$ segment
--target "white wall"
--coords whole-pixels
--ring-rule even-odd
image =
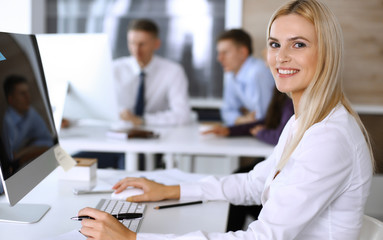
[[[45,33],[45,0],[0,0],[0,31],[5,32],[23,33],[26,34]]]

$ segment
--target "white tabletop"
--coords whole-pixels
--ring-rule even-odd
[[[80,222],[70,220],[71,217],[76,216],[78,211],[82,208],[88,206],[95,207],[101,198],[109,198],[111,194],[100,194],[74,195],[72,192],[74,186],[78,187],[82,185],[87,187],[88,183],[84,183],[64,180],[59,179],[59,172],[57,170],[50,175],[22,200],[21,203],[33,203],[48,204],[52,207],[38,223],[30,224],[0,223],[0,239],[9,239],[28,240],[52,238],[76,230],[80,228]],[[153,207],[165,202],[160,203],[148,203],[140,230],[140,232],[163,233],[173,233],[180,234],[198,230],[202,230],[210,232],[224,232],[226,229],[226,223],[228,215],[228,202],[210,202],[201,204],[182,207],[158,210],[154,210]],[[183,173],[177,170],[163,171],[140,173],[154,178],[172,182],[179,181],[186,176],[188,181],[199,178],[200,175]],[[97,170],[98,182],[105,185],[110,183],[114,179],[118,179],[130,175],[137,176],[137,174],[129,173],[119,170]],[[0,196],[0,202],[6,202],[5,196]],[[171,203],[177,201],[165,201]]]
[[[70,153],[78,151],[102,151],[109,152],[142,153],[162,153],[177,154],[234,156],[267,157],[272,153],[274,146],[265,143],[258,140],[253,137],[232,137],[228,138],[212,136],[204,136],[200,134],[201,125],[197,124],[192,125],[171,127],[145,127],[161,135],[158,139],[119,139],[109,138],[105,135],[110,127],[103,125],[87,125],[77,126],[61,130],[60,135],[60,143],[62,147]]]

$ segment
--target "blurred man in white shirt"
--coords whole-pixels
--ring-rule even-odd
[[[128,46],[131,56],[120,58],[114,61],[114,75],[121,119],[132,122],[135,125],[179,125],[188,123],[190,119],[190,109],[188,97],[188,81],[184,70],[179,64],[155,55],[155,51],[160,48],[161,42],[158,36],[158,28],[155,23],[150,20],[144,19],[139,19],[130,24],[127,34]],[[144,76],[144,106],[143,113],[135,113],[136,105],[139,97],[140,75]]]

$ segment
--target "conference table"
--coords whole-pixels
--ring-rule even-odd
[[[170,169],[175,166],[175,156],[178,154],[216,156],[222,156],[235,158],[240,156],[253,157],[267,157],[272,153],[274,146],[262,142],[253,137],[219,137],[211,135],[202,135],[201,131],[209,127],[203,124],[195,123],[189,125],[181,126],[162,127],[158,126],[145,126],[144,129],[152,131],[159,134],[159,138],[149,139],[133,139],[108,137],[108,132],[110,132],[111,126],[107,124],[93,123],[84,123],[75,125],[67,129],[61,129],[59,141],[61,145],[67,152],[71,154],[77,151],[93,151],[116,152],[121,152],[125,153],[125,168],[129,171],[134,171],[138,169],[137,153],[162,153],[167,155],[165,160],[166,168]]]
[[[137,177],[141,176],[152,179],[167,185],[171,185],[183,182],[193,182],[207,175],[187,173],[177,169],[152,171],[146,172],[128,172],[123,170],[105,169],[97,169],[97,179],[90,181],[81,181],[63,180],[61,167],[58,167],[23,199],[19,203],[46,204],[50,205],[50,209],[39,222],[29,224],[0,222],[0,239],[35,240],[67,240],[86,239],[77,232],[81,227],[81,223],[70,219],[71,217],[76,216],[79,210],[85,207],[95,207],[100,199],[112,197],[110,193],[76,195],[72,192],[74,188],[89,188],[95,186],[98,190],[103,189],[109,189],[119,179],[129,176]],[[211,201],[200,204],[157,210],[153,207],[160,205],[179,203],[178,199],[158,202],[145,202],[146,208],[139,232],[154,233],[164,233],[185,234],[189,232],[201,230],[208,232],[225,232],[228,216],[229,203],[225,201]],[[0,203],[6,202],[6,198],[3,194],[0,198]]]

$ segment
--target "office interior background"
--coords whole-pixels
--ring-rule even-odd
[[[189,81],[189,90],[191,97],[220,98],[222,94],[222,69],[216,60],[215,39],[225,29],[225,1],[219,0],[200,0],[196,1],[184,0],[125,0],[77,1],[47,0],[48,11],[46,16],[47,24],[47,33],[107,33],[110,42],[113,59],[129,55],[126,38],[127,26],[132,19],[141,18],[149,18],[155,21],[159,27],[162,44],[157,54],[173,60],[182,64],[187,74]]]
[[[222,71],[216,60],[215,39],[220,32],[227,28],[242,27],[250,33],[254,40],[255,56],[260,57],[265,46],[266,28],[270,16],[275,9],[282,4],[284,0],[267,1],[259,0],[20,0],[14,1],[0,0],[3,12],[0,16],[0,31],[27,33],[107,33],[110,38],[111,48],[113,59],[128,54],[126,46],[126,25],[131,19],[139,17],[149,17],[159,24],[161,31],[162,46],[158,53],[179,62],[185,67],[189,80],[189,92],[192,99],[192,106],[198,109],[218,110],[222,93]],[[368,0],[364,1],[356,0],[322,0],[327,3],[337,16],[342,26],[345,40],[345,55],[344,88],[347,95],[357,110],[371,135],[375,157],[378,162],[378,173],[383,172],[383,38],[383,4],[381,0]]]

